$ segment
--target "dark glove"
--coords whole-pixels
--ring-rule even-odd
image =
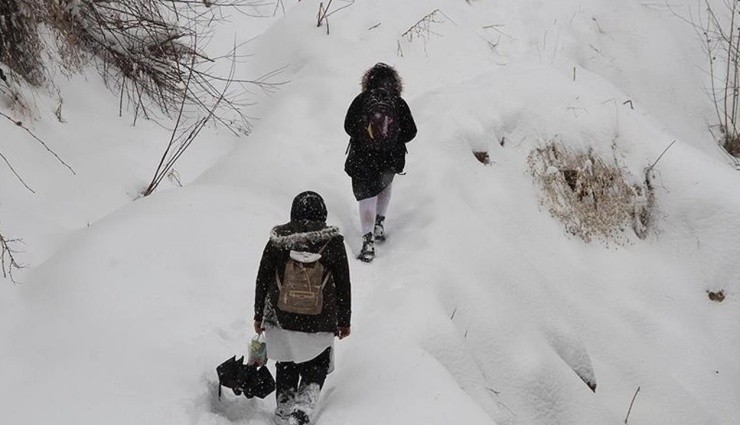
[[[336,331],[335,334],[340,340],[344,338],[349,336],[351,333],[351,327],[349,326],[339,326]]]

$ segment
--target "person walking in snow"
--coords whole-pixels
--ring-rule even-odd
[[[353,193],[359,204],[363,243],[359,259],[366,262],[373,261],[375,254],[375,242],[385,241],[384,223],[391,196],[392,184],[395,174],[402,173],[405,166],[406,144],[416,136],[417,129],[408,105],[401,96],[402,88],[402,81],[395,68],[383,63],[378,63],[364,73],[362,80],[362,91],[352,102],[347,112],[344,127],[351,138],[344,170],[352,179]]]
[[[256,280],[254,315],[254,330],[259,334],[264,331],[268,359],[276,360],[276,393],[277,403],[275,422],[281,425],[303,425],[309,423],[327,375],[333,367],[333,349],[335,335],[341,339],[350,335],[351,303],[351,290],[349,269],[343,237],[336,227],[326,225],[327,211],[324,201],[318,193],[308,191],[298,194],[293,201],[288,223],[274,227],[263,253]]]

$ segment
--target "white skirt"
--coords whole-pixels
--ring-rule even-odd
[[[332,347],[332,361],[333,357],[334,334],[329,332],[308,333],[288,330],[268,326],[265,330],[265,340],[266,344],[267,358],[273,360],[280,362],[287,362],[302,363],[313,359],[319,355],[328,348]]]

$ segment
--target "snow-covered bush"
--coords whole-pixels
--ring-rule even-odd
[[[528,160],[533,178],[541,188],[541,200],[549,209],[551,215],[563,224],[569,233],[589,242],[595,239],[623,243],[629,240],[624,230],[631,228],[637,236],[644,239],[647,235],[653,201],[652,191],[647,184],[634,184],[625,171],[616,165],[608,164],[592,152],[580,153],[571,152],[558,143],[549,143],[545,147],[536,149],[529,155]]]

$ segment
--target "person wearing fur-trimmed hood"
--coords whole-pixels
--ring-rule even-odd
[[[392,184],[395,174],[401,174],[405,167],[406,144],[416,136],[417,129],[408,104],[401,96],[403,85],[398,72],[392,67],[384,63],[377,63],[365,72],[362,79],[362,92],[356,96],[347,111],[344,125],[346,133],[350,136],[350,144],[344,170],[352,179],[352,186],[354,195],[359,204],[363,243],[359,259],[369,263],[375,257],[375,242],[385,240],[385,219],[390,201]],[[379,130],[374,130],[373,116],[379,116],[383,118],[381,131],[391,128],[387,139],[383,139],[382,148],[378,148]],[[378,113],[376,108],[377,104],[384,105],[389,114]]]
[[[327,211],[321,195],[308,191],[296,196],[292,205],[290,222],[273,228],[261,259],[256,281],[254,315],[254,329],[258,334],[264,331],[268,358],[276,361],[276,422],[280,424],[303,425],[309,422],[327,375],[333,366],[333,348],[335,335],[342,339],[350,334],[351,304],[351,290],[349,270],[344,240],[338,228],[326,225]],[[302,314],[291,311],[281,302],[282,290],[287,284],[288,264],[292,258],[309,258],[322,267],[321,305],[318,312]]]

